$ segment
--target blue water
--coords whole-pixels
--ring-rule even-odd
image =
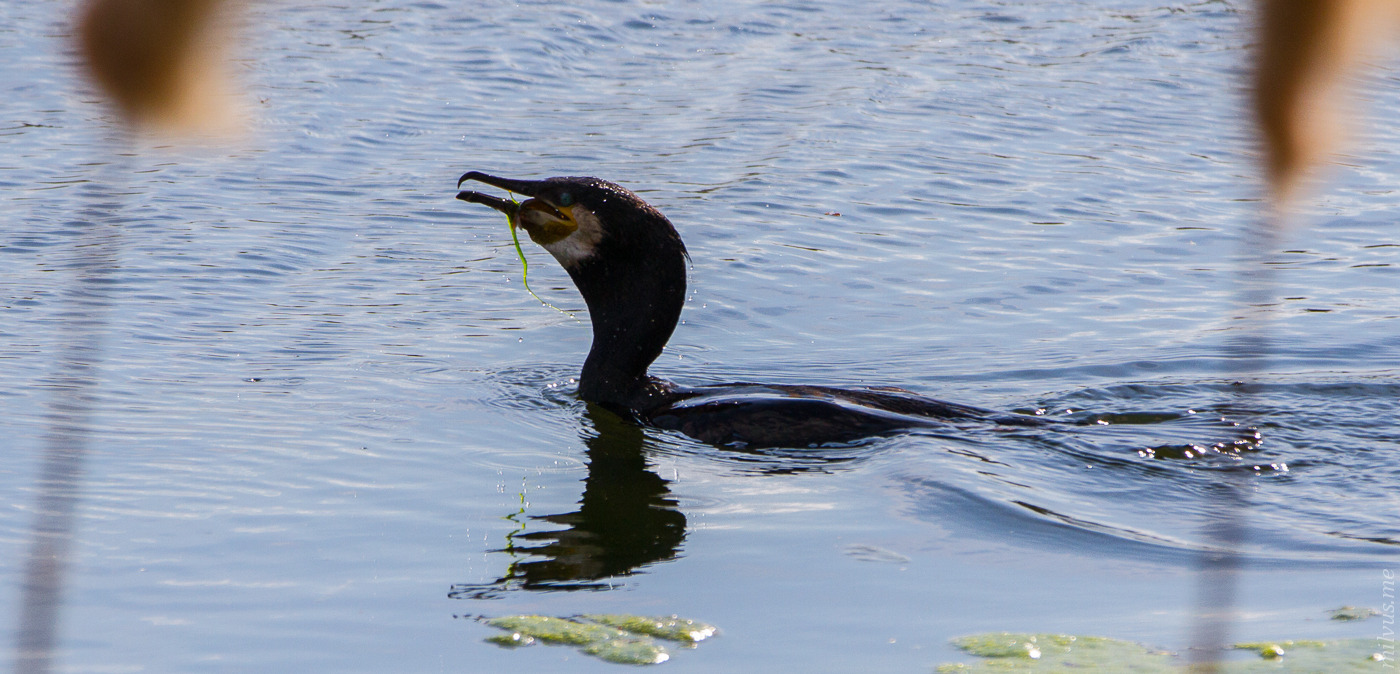
[[[616,667],[563,648],[497,649],[475,615],[608,613],[680,614],[720,625],[722,635],[665,665],[683,671],[918,671],[963,658],[946,639],[983,630],[1070,631],[1130,639],[1178,650],[1189,646],[1201,553],[1222,507],[1244,528],[1236,638],[1378,636],[1378,622],[1331,623],[1322,611],[1346,604],[1377,607],[1400,542],[1400,233],[1395,224],[1400,78],[1385,65],[1367,76],[1356,141],[1295,227],[1261,250],[1245,241],[1263,206],[1243,93],[1250,15],[1235,3],[880,3],[504,3],[467,6],[389,1],[365,6],[274,3],[251,7],[238,60],[249,133],[213,147],[127,137],[75,68],[62,4],[24,1],[0,6],[0,199],[0,395],[6,460],[0,474],[0,604],[9,645],[21,628],[21,588],[43,511],[68,502],[73,511],[52,664],[63,671],[603,671]],[[630,187],[676,222],[694,261],[683,323],[653,371],[689,385],[732,381],[901,386],[936,397],[1069,421],[1053,430],[919,432],[826,451],[744,452],[627,426],[576,401],[572,382],[591,339],[582,304],[562,269],[529,247],[531,287],[578,319],[544,307],[527,293],[503,217],[454,200],[456,177],[470,168],[518,178],[593,174]],[[1270,310],[1242,306],[1242,277],[1265,259]],[[1244,373],[1227,356],[1260,335],[1272,343],[1263,367]],[[56,455],[68,470],[56,489],[40,473]]]

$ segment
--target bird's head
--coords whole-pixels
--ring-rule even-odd
[[[476,181],[529,197],[520,204],[473,191],[461,191],[456,197],[461,200],[488,205],[507,214],[513,223],[526,231],[531,240],[548,250],[568,271],[600,254],[606,241],[608,249],[634,248],[642,251],[664,241],[679,243],[679,237],[665,217],[630,191],[613,183],[592,177],[557,177],[540,180],[521,180],[497,177],[474,171],[463,174],[458,183]]]
[[[661,353],[677,322],[685,300],[687,254],[678,234],[667,218],[627,189],[607,181],[586,177],[558,177],[535,181],[501,178],[478,172],[464,173],[457,185],[473,180],[529,197],[522,204],[472,191],[460,191],[457,199],[484,204],[506,213],[512,223],[526,230],[532,240],[550,252],[568,272],[588,306],[595,338],[580,378],[580,395],[586,400],[634,410],[652,405],[647,368]]]

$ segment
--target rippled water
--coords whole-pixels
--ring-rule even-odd
[[[239,66],[252,108],[250,136],[231,146],[195,149],[126,141],[75,71],[59,3],[13,2],[0,7],[4,105],[0,110],[0,393],[8,461],[0,471],[0,601],[14,636],[46,457],[76,436],[74,542],[61,608],[55,665],[71,671],[441,671],[492,668],[584,670],[613,668],[564,649],[496,650],[471,615],[673,612],[719,624],[722,636],[666,666],[699,671],[922,669],[954,659],[946,638],[985,629],[1073,630],[1185,648],[1202,536],[1221,484],[1238,486],[1245,536],[1238,636],[1375,636],[1376,623],[1326,624],[1322,609],[1376,604],[1400,542],[1400,320],[1400,233],[1394,221],[1400,82],[1392,68],[1369,76],[1362,138],[1326,193],[1275,249],[1251,252],[1240,235],[1260,210],[1241,84],[1249,17],[1237,4],[851,3],[505,3],[466,7],[392,1],[352,7],[299,3],[256,6]],[[694,259],[684,320],[654,372],[685,383],[895,384],[960,403],[1037,413],[1066,422],[1047,429],[942,428],[830,450],[737,451],[625,425],[574,400],[571,382],[590,340],[587,323],[543,307],[526,293],[503,218],[453,200],[456,176],[471,168],[517,177],[593,174],[633,188],[675,221]],[[1252,253],[1266,258],[1274,282],[1268,325],[1241,319],[1239,273]],[[583,310],[564,273],[532,248],[531,286],[563,309]],[[1226,359],[1233,344],[1263,334],[1273,343],[1264,368],[1244,377]]]

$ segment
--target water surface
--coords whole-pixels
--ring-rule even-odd
[[[1241,88],[1249,17],[1237,4],[833,3],[491,3],[469,6],[389,1],[354,7],[299,3],[255,6],[238,66],[252,111],[247,139],[207,149],[127,140],[73,67],[63,5],[13,1],[0,10],[5,106],[0,109],[0,391],[7,461],[0,471],[0,602],[14,636],[46,452],[65,431],[84,441],[54,665],[70,671],[588,671],[614,668],[564,649],[497,650],[472,615],[674,612],[720,625],[723,635],[665,666],[690,671],[919,671],[957,658],[946,639],[981,630],[1077,631],[1184,649],[1188,644],[1195,574],[1218,484],[1239,486],[1245,529],[1239,638],[1376,636],[1377,623],[1329,624],[1321,611],[1345,604],[1377,606],[1399,542],[1400,243],[1393,217],[1400,82],[1391,68],[1369,76],[1364,135],[1302,227],[1260,252],[1241,242],[1261,206]],[[632,188],[674,220],[694,261],[683,323],[653,371],[686,384],[746,381],[898,386],[965,404],[1042,414],[1066,422],[1050,430],[939,429],[822,451],[746,452],[628,426],[575,400],[572,379],[590,343],[588,324],[542,306],[526,293],[502,217],[453,200],[456,177],[470,168],[515,177],[598,175]],[[1238,320],[1240,260],[1258,254],[1274,272],[1269,324]],[[562,269],[531,248],[531,286],[574,313],[584,309]],[[1234,343],[1262,333],[1272,339],[1271,359],[1246,382],[1226,360]]]

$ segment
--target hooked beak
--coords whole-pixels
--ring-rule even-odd
[[[475,180],[513,192],[531,196],[538,187],[530,181],[523,181],[499,178],[475,171],[470,171],[459,178],[458,187],[468,180]],[[468,202],[486,205],[509,216],[512,222],[519,211],[520,207],[516,202],[473,191],[460,191],[456,198]]]
[[[547,181],[533,181],[502,178],[475,171],[471,171],[459,177],[458,187],[470,179],[532,198],[520,203],[473,191],[460,191],[456,198],[467,202],[483,204],[507,215],[512,227],[521,226],[530,234],[531,239],[544,246],[569,235],[578,227],[568,209],[562,210],[536,196]],[[521,218],[528,211],[539,211],[543,216]]]
[[[471,180],[476,181],[529,197],[534,197],[542,185],[543,181],[518,180],[493,176],[477,171],[470,171],[459,177],[458,188],[465,182]],[[473,191],[461,191],[455,198],[469,202],[483,204],[508,215],[516,215],[521,207],[514,202]],[[547,210],[539,207],[547,205],[536,201],[533,206],[541,210]],[[559,212],[551,207],[547,209],[557,216]]]

